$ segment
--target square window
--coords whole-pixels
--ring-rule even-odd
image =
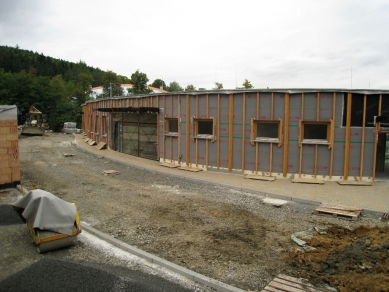
[[[214,137],[214,119],[194,119],[194,137],[196,138],[209,139],[213,139]]]
[[[301,130],[301,134],[300,138],[302,143],[313,144],[330,144],[331,136],[331,123],[329,122],[322,122],[302,121]]]
[[[165,121],[165,135],[170,136],[178,136],[178,118],[166,118]]]
[[[282,124],[281,120],[254,120],[253,118],[252,123],[252,142],[261,142],[276,143],[280,143],[282,134]]]

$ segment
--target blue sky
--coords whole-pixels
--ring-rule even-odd
[[[246,78],[257,88],[322,88],[389,89],[389,43],[388,39],[389,19],[389,0],[325,0],[281,0],[277,1],[249,0],[236,1],[228,0],[164,0],[130,0],[95,1],[83,0],[38,0],[34,1],[20,0],[0,0],[0,45],[15,46],[56,58],[77,62],[81,60],[89,65],[130,77],[137,69],[147,74],[150,83],[159,77],[168,84],[175,80],[183,87],[192,84],[198,88],[213,89],[215,81],[223,84],[225,89],[240,86]]]

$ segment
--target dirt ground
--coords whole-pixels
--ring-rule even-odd
[[[292,202],[278,208],[264,203],[261,196],[223,187],[201,183],[138,169],[93,155],[75,146],[73,135],[49,133],[42,137],[20,137],[21,184],[29,190],[32,185],[50,192],[67,201],[76,203],[82,221],[127,243],[192,270],[245,290],[260,291],[276,276],[281,273],[292,276],[306,278],[320,286],[327,285],[342,291],[389,291],[389,242],[388,223],[366,214],[356,221],[312,214],[313,206],[299,204]],[[303,239],[316,250],[307,251],[291,240],[291,234],[313,228],[320,228],[310,239]],[[103,170],[117,170],[119,175],[104,175]],[[63,153],[70,153],[74,155],[66,158]]]

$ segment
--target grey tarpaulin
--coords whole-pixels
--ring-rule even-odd
[[[23,221],[27,220],[32,223],[34,228],[38,228],[42,230],[46,230],[71,235],[76,216],[76,207],[72,204],[67,202],[44,190],[37,189],[30,191],[23,197],[13,204],[15,211],[22,217]]]

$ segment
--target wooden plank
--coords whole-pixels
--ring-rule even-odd
[[[293,181],[291,182],[296,183],[300,183],[317,184],[324,184],[325,182],[325,181],[320,179],[314,178],[295,178],[291,180]]]
[[[341,185],[347,185],[364,186],[372,186],[372,182],[357,180],[359,181],[354,181],[344,180],[342,181],[338,181],[338,184]]]
[[[315,292],[327,292],[327,290],[321,289],[316,287],[307,281],[304,281],[300,279],[285,275],[281,274],[280,274],[269,283],[262,291],[263,292],[304,292],[308,291]]]
[[[323,203],[318,206],[324,208],[339,210],[350,211],[361,211],[364,209],[350,206],[337,205],[325,203]]]
[[[355,220],[359,217],[360,213],[361,212],[351,211],[345,211],[332,209],[322,208],[319,207],[315,209],[314,213],[317,214],[329,214],[334,216],[335,217],[339,216],[348,217],[351,219]]]
[[[268,176],[253,174],[247,174],[249,175],[245,175],[244,178],[249,179],[258,180],[273,181],[277,178],[272,176]]]
[[[181,166],[183,167],[178,167],[178,169],[192,172],[198,172],[203,170],[200,168],[191,167],[187,166]]]
[[[101,142],[95,147],[99,150],[101,150],[106,148],[106,143],[105,142]]]
[[[160,163],[159,165],[164,167],[173,168],[177,168],[178,166],[178,165],[171,163]]]

